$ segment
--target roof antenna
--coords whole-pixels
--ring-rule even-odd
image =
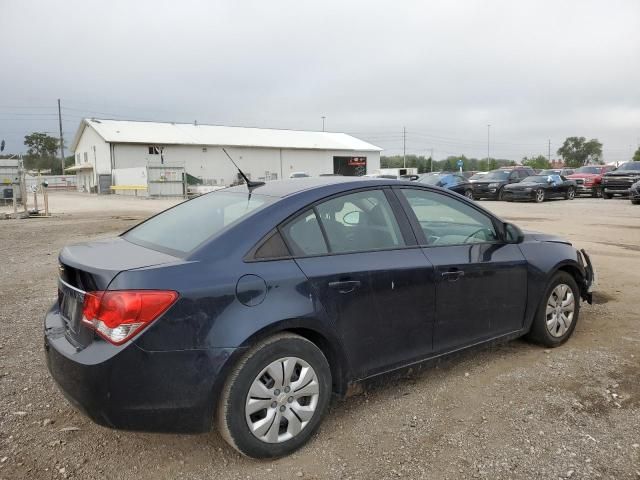
[[[226,150],[225,148],[222,148],[223,151],[236,168],[240,174],[241,176],[245,181],[249,189],[251,190],[251,189],[265,184],[265,182],[259,181],[251,181],[237,165],[229,154]]]

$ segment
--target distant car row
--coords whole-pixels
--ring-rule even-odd
[[[418,177],[419,182],[452,190],[471,199],[488,199],[512,201],[517,200],[541,202],[554,198],[572,199],[579,195],[586,195],[608,199],[616,195],[629,195],[633,204],[640,204],[640,162],[628,162],[615,169],[611,166],[594,165],[581,167],[577,169],[551,169],[535,171],[531,168],[522,166],[501,168],[487,172],[479,172],[467,179],[464,173],[441,172],[424,174]]]
[[[571,200],[580,194],[609,199],[616,195],[629,196],[633,204],[640,204],[640,162],[628,162],[617,168],[607,165],[591,165],[573,169],[568,168],[537,170],[525,166],[505,167],[487,172],[478,172],[472,175],[468,172],[433,172],[420,175],[409,174],[403,175],[395,175],[381,171],[366,176],[371,177],[414,180],[424,184],[446,188],[474,200],[487,199],[511,201],[534,201],[539,203],[549,199],[558,198]],[[293,172],[289,178],[300,178],[309,176],[303,172]]]

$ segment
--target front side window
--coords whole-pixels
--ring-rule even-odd
[[[423,244],[435,246],[496,242],[499,239],[492,221],[490,217],[457,199],[439,193],[422,190],[406,188],[400,190],[417,220],[424,235]]]
[[[339,253],[399,248],[406,245],[393,212],[383,191],[379,190],[368,190],[334,198],[318,205],[316,210],[325,232],[331,253]]]

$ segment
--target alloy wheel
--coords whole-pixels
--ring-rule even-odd
[[[536,201],[539,202],[543,202],[545,197],[545,194],[544,190],[540,189],[536,191]]]
[[[551,293],[548,299],[546,307],[546,323],[547,329],[552,336],[556,337],[562,337],[570,327],[573,321],[575,309],[575,298],[572,290],[568,285],[561,283],[556,286]]]
[[[308,363],[298,357],[285,357],[271,363],[259,373],[252,383],[246,398],[245,413],[246,421],[249,429],[256,438],[267,443],[279,443],[289,440],[299,434],[308,424],[314,415],[318,404],[319,396],[319,382],[315,371]]]
[[[472,190],[466,190],[464,194],[468,199],[473,200],[474,198]]]
[[[569,188],[569,189],[567,193],[567,199],[572,200],[574,199],[575,195],[575,190],[573,188]]]

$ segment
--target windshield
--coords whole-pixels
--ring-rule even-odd
[[[575,173],[586,174],[599,174],[601,171],[601,167],[588,166],[584,166],[579,168],[575,171]]]
[[[484,180],[508,180],[509,176],[511,172],[510,171],[500,170],[496,170],[488,173],[481,178]]]
[[[558,175],[562,172],[560,170],[548,169],[544,170],[543,169],[540,173],[539,171],[539,175]]]
[[[446,176],[430,174],[426,174],[419,177],[418,180],[421,184],[422,183],[429,185],[432,185],[436,186],[439,182],[444,181]]]
[[[253,194],[218,191],[203,195],[178,205],[155,216],[125,233],[122,237],[133,243],[153,249],[164,250],[180,255],[186,254],[233,223],[262,208],[275,199]]]
[[[531,176],[527,177],[522,180],[522,183],[528,183],[526,182],[533,183],[546,183],[548,178],[550,178],[546,175],[534,175],[536,176]]]
[[[626,170],[624,171],[635,170],[640,170],[640,162],[629,162],[620,166],[617,170],[619,171]]]
[[[477,173],[470,177],[470,180],[479,180],[485,178],[487,174],[485,173]]]

